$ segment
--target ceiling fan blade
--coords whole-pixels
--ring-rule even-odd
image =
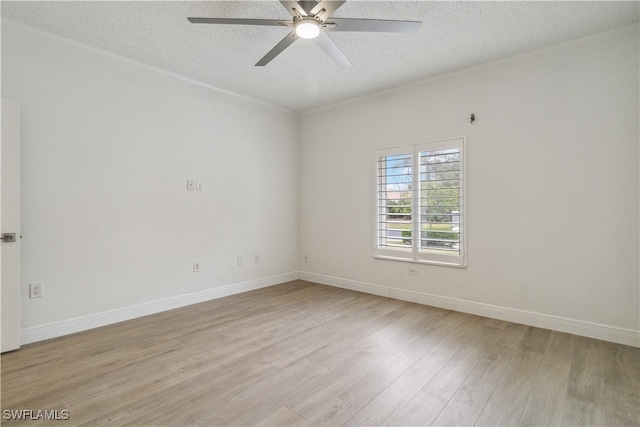
[[[315,41],[333,61],[337,63],[341,68],[345,69],[351,67],[351,63],[348,59],[331,39],[328,35],[321,32],[321,33],[318,37],[314,39]]]
[[[304,9],[307,13],[309,15],[312,9],[313,9],[318,5],[317,1],[313,0],[297,0],[298,4],[304,8]]]
[[[320,18],[326,20],[330,16],[341,6],[346,2],[346,0],[342,1],[343,0],[323,0],[311,9],[310,14],[314,16],[321,12],[324,8],[325,11]]]
[[[298,37],[295,31],[293,31],[283,39],[256,64],[254,66],[265,66],[295,41],[299,38]]]
[[[245,19],[223,18],[202,18],[188,17],[189,22],[197,24],[220,24],[243,25],[275,26],[290,26],[292,21],[284,20],[253,19]]]
[[[289,12],[293,17],[297,17],[299,15],[304,16],[302,17],[309,15],[306,11],[297,1],[293,0],[280,0],[280,2]]]
[[[385,32],[406,33],[419,31],[422,23],[421,21],[380,20],[376,19],[361,19],[339,18],[331,18],[326,21],[328,25],[324,31],[341,31],[364,32]],[[330,25],[335,23],[335,27]]]

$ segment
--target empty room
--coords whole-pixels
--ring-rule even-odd
[[[1,195],[2,356],[0,361],[2,425],[171,426],[389,426],[640,426],[640,3],[634,1],[555,2],[343,1],[2,1],[1,6],[1,94],[2,98]]]

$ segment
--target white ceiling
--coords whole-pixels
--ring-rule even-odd
[[[349,0],[335,13],[335,17],[411,20],[422,20],[421,32],[409,34],[331,32],[330,36],[354,65],[348,69],[341,69],[314,42],[299,40],[265,67],[254,67],[255,63],[288,33],[288,28],[190,24],[186,17],[200,17],[290,19],[290,15],[278,1],[171,1],[1,1],[2,16],[29,26],[143,62],[221,89],[301,112],[393,87],[425,79],[431,76],[636,23],[639,19],[639,2],[557,2],[553,1],[529,2],[368,1]]]

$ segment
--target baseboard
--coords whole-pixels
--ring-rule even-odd
[[[137,305],[47,324],[21,329],[21,344],[23,345],[87,330],[173,309],[232,295],[299,279],[297,272],[287,273],[219,287],[197,292],[149,302]]]
[[[321,284],[432,306],[563,332],[632,346],[640,347],[640,331],[515,309],[460,299],[378,285],[352,280],[305,272],[292,272],[283,274],[224,286],[193,293],[182,295],[91,315],[23,329],[21,331],[21,344],[24,345],[112,324],[144,316],[190,305],[299,279]]]
[[[326,285],[333,286],[426,305],[448,309],[511,322],[563,332],[636,347],[640,347],[640,331],[573,319],[482,303],[472,301],[401,289],[306,272],[299,272],[299,279]]]

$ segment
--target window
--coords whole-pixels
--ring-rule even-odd
[[[375,232],[374,257],[455,266],[465,266],[465,235],[464,152],[465,138],[452,139],[380,150],[375,151],[376,190],[375,205]]]

